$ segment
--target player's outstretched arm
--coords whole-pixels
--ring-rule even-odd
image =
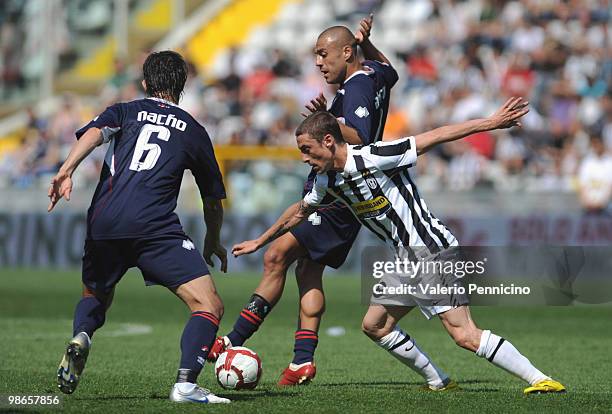
[[[471,120],[458,124],[441,127],[415,136],[416,149],[418,155],[422,154],[439,144],[460,139],[475,133],[492,130],[509,128],[515,126],[521,126],[519,119],[529,112],[528,102],[524,101],[522,97],[511,97],[504,105],[488,118]]]
[[[93,127],[86,131],[77,142],[73,146],[67,158],[56,175],[52,179],[48,192],[48,196],[50,200],[48,208],[49,213],[63,196],[69,202],[72,189],[72,181],[71,177],[78,166],[86,156],[90,154],[93,149],[100,145],[103,141],[103,137],[100,129]]]
[[[220,270],[225,273],[227,270],[227,251],[221,243],[221,237],[220,237],[223,218],[223,207],[220,199],[209,197],[205,197],[203,200],[204,217],[207,231],[206,234],[204,244],[203,256],[207,264],[214,268],[214,263],[212,259],[213,255],[217,256],[221,262]]]
[[[286,233],[296,226],[317,210],[318,207],[309,205],[303,200],[290,206],[272,226],[258,238],[254,240],[245,241],[232,247],[232,252],[235,257],[252,253],[279,237]]]
[[[370,14],[369,16],[361,20],[358,28],[355,34],[355,40],[362,50],[365,60],[373,60],[385,63],[391,65],[391,64],[387,57],[379,50],[374,46],[370,40],[370,35],[373,24],[373,14]]]

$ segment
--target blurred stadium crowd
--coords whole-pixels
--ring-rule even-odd
[[[565,192],[578,191],[586,209],[598,210],[608,206],[612,184],[612,70],[610,6],[607,0],[526,0],[518,1],[388,0],[384,1],[314,0],[289,4],[270,26],[256,30],[245,44],[227,52],[206,72],[193,66],[181,105],[205,125],[216,144],[294,146],[293,131],[300,119],[304,104],[323,90],[329,101],[335,90],[325,85],[314,64],[312,48],[319,32],[327,26],[340,23],[356,29],[358,20],[373,10],[375,14],[372,42],[392,60],[401,78],[394,89],[385,134],[394,138],[489,114],[509,96],[526,96],[533,106],[521,129],[492,134],[484,133],[442,147],[423,158],[417,167],[418,180],[425,191],[489,188],[501,191]],[[0,175],[7,185],[26,187],[38,184],[38,178],[54,171],[74,140],[74,131],[111,102],[140,97],[140,60],[129,65],[117,60],[115,76],[108,80],[97,100],[65,95],[61,108],[48,118],[40,118],[32,111],[21,149],[0,159]],[[25,53],[15,56],[15,32],[25,28],[2,24],[1,40],[3,85],[16,85],[26,76]],[[85,180],[95,181],[103,153],[86,166]],[[275,174],[268,166],[260,176],[264,181]],[[243,177],[246,166],[236,169],[236,177]],[[11,21],[3,7],[1,21]],[[79,29],[66,24],[67,34]]]

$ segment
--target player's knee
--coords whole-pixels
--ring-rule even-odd
[[[362,322],[362,329],[363,333],[371,339],[376,341],[382,338],[391,332],[391,329],[387,329],[384,323],[380,323],[376,321],[372,321],[365,318]]]
[[[271,246],[264,254],[264,267],[267,274],[271,271],[276,272],[285,270],[288,266],[287,261],[287,253],[284,249],[276,248],[275,246]]]
[[[310,318],[321,318],[326,310],[325,303],[324,301],[316,303],[311,301],[302,301],[301,306],[301,313],[303,317]]]

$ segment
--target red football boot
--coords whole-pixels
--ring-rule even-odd
[[[316,365],[312,362],[307,362],[302,364],[298,365],[291,363],[283,372],[278,382],[278,386],[285,386],[306,385],[310,383],[314,378],[316,374]]]
[[[221,354],[231,347],[231,343],[226,336],[218,336],[215,340],[208,354],[207,359],[208,361],[215,362]]]

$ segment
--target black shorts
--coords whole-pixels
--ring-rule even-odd
[[[326,265],[336,269],[340,267],[346,259],[361,227],[360,223],[347,206],[336,203],[322,208],[290,231],[296,238],[302,247],[306,249],[310,259],[318,263]]]
[[[189,281],[210,273],[202,255],[187,235],[179,233],[145,237],[136,239],[86,240],[83,259],[82,274],[82,281],[91,290],[109,293],[130,267],[138,267],[141,271],[146,285],[160,285],[170,288],[175,288]]]

